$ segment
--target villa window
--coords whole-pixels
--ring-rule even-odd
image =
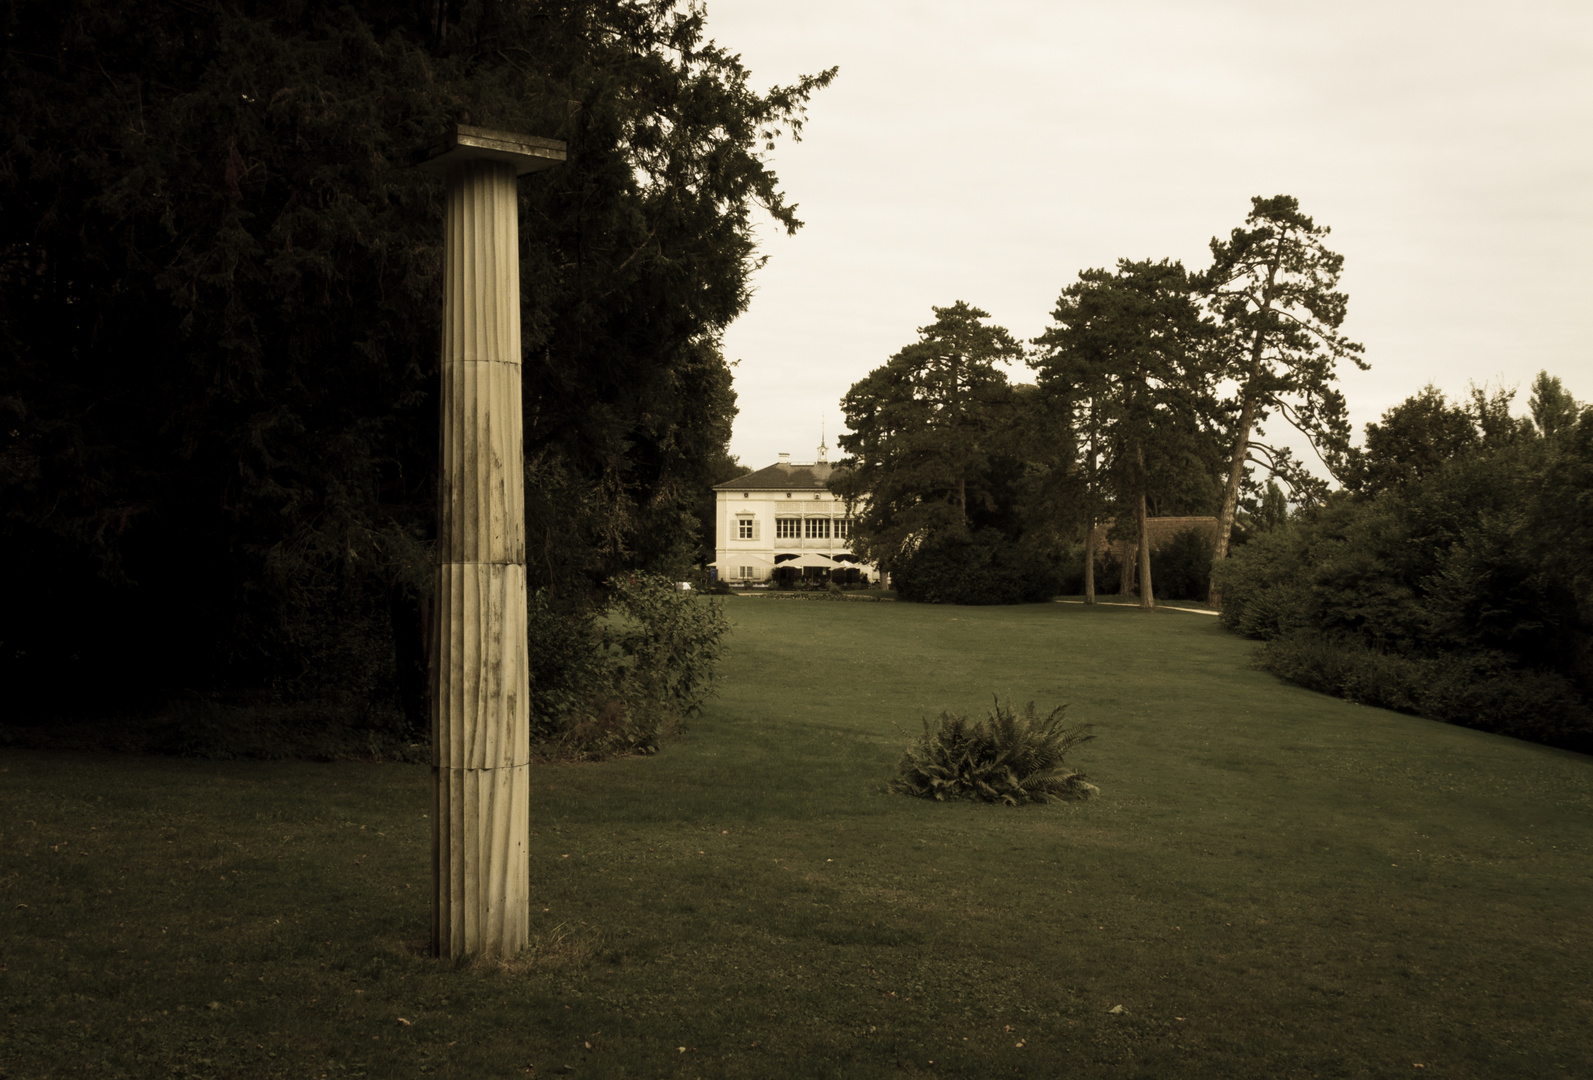
[[[826,517],[810,517],[805,519],[805,535],[807,539],[827,539],[830,534],[830,519]]]
[[[737,517],[737,540],[757,540],[759,531],[757,519],[749,515]]]
[[[796,539],[800,537],[800,529],[801,519],[793,517],[776,517],[776,539]]]
[[[834,536],[839,539],[845,539],[849,538],[851,521],[849,518],[838,518],[833,521]]]

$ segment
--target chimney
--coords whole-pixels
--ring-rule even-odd
[[[789,452],[781,452],[778,456],[780,465],[790,465],[790,456]]]

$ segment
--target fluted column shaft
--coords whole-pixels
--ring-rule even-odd
[[[438,529],[432,708],[434,860],[433,949],[439,956],[513,956],[527,941],[529,930],[528,889],[529,742],[517,190],[515,166],[501,161],[476,159],[457,162],[447,172]]]

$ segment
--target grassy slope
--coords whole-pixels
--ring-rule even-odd
[[[4,910],[0,1076],[548,1076],[871,1076],[881,1074],[984,1076],[1584,1076],[1593,1074],[1593,945],[1587,933],[1593,841],[1593,760],[1353,705],[1287,687],[1245,666],[1248,647],[1202,616],[1056,605],[992,610],[731,599],[736,634],[723,694],[685,739],[656,759],[538,770],[534,800],[534,956],[514,969],[448,970],[426,958],[427,772],[410,766],[238,765],[8,753],[0,757],[0,909]],[[1020,809],[926,803],[881,793],[908,729],[944,708],[980,710],[994,693],[1047,707],[1062,700],[1099,735],[1079,759],[1104,795],[1094,803]]]

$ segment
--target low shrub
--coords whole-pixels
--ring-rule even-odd
[[[655,706],[682,720],[699,712],[711,693],[724,637],[729,628],[721,601],[701,599],[691,591],[677,590],[669,579],[653,574],[636,573],[610,583],[608,617],[603,633],[607,653],[619,655],[616,695],[633,705]]]
[[[1262,646],[1257,655],[1257,665],[1296,685],[1366,705],[1413,713],[1418,710],[1413,690],[1421,678],[1417,661],[1373,650],[1352,641],[1308,632],[1298,632],[1275,638]]]
[[[765,596],[766,599],[785,600],[843,602],[877,602],[881,597],[877,594],[858,592],[849,592],[832,587],[824,589],[772,591]]]
[[[1085,591],[1084,542],[1079,540],[1062,547],[1055,579],[1058,595],[1083,595]],[[1094,581],[1096,593],[1100,595],[1109,595],[1118,593],[1121,574],[1121,564],[1109,549],[1097,548],[1094,563]]]
[[[638,572],[610,582],[605,606],[600,612],[580,607],[560,608],[541,590],[529,597],[532,742],[542,756],[591,760],[619,755],[656,752],[661,741],[697,712],[710,695],[727,623],[720,600],[700,596],[696,590],[679,590],[668,577]]]
[[[654,751],[709,698],[727,624],[720,600],[677,588],[670,578],[638,573],[611,584],[603,607],[595,608],[578,596],[560,604],[544,589],[528,595],[529,724],[532,749],[544,758],[591,760]],[[261,690],[251,695],[192,692],[156,706],[93,722],[46,716],[24,727],[13,720],[0,725],[0,746],[149,753],[218,760],[312,760],[423,761],[429,757],[426,732],[417,732],[398,701],[390,666],[384,682],[371,666],[357,679],[353,667],[343,669],[348,685],[326,689],[307,700]]]
[[[654,702],[633,703],[605,693],[599,693],[564,718],[553,737],[540,743],[538,748],[545,757],[563,760],[595,761],[616,757],[656,753],[662,741],[679,730],[681,725],[679,715]]]
[[[950,534],[932,537],[901,562],[892,574],[900,599],[914,602],[977,605],[1015,604],[1046,601],[1058,593],[1062,581],[1056,561],[1013,541],[991,528],[969,535]]]
[[[907,747],[898,765],[898,777],[888,785],[891,791],[941,801],[968,799],[1012,805],[1089,797],[1098,791],[1081,773],[1068,769],[1065,759],[1072,750],[1095,736],[1062,726],[1063,705],[1041,718],[1030,701],[1021,715],[997,700],[987,719],[971,720],[967,715],[943,712],[934,730],[925,718],[923,735]]]
[[[286,701],[261,691],[252,695],[191,692],[148,710],[89,719],[49,718],[37,723],[9,722],[0,726],[0,746],[53,751],[162,755],[212,760],[395,761],[417,763],[430,759],[426,740],[417,740],[403,713],[389,701]]]
[[[1520,668],[1505,654],[1485,652],[1451,653],[1433,657],[1404,656],[1375,649],[1354,640],[1301,631],[1284,634],[1264,643],[1258,654],[1258,666],[1300,686],[1362,704],[1409,713],[1431,719],[1586,752],[1593,751],[1593,716],[1569,680],[1553,672]]]
[[[1059,595],[1082,595],[1084,591],[1084,574],[1083,561],[1084,545],[1081,540],[1062,545],[1056,578]]]

